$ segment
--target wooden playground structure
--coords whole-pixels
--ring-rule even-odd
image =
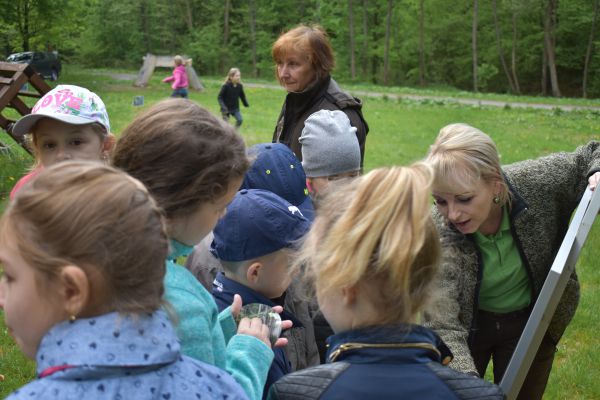
[[[13,139],[29,153],[32,152],[26,145],[24,136],[17,136],[12,133],[12,128],[16,120],[8,117],[4,115],[5,109],[9,108],[13,109],[22,116],[31,113],[31,108],[25,103],[24,98],[34,98],[38,99],[51,90],[51,87],[28,64],[18,64],[14,63],[0,62],[0,125],[8,134]],[[5,144],[0,142],[0,148],[7,148]]]
[[[135,86],[141,87],[145,87],[153,74],[156,67],[173,68],[173,60],[174,56],[159,56],[148,53],[143,58],[144,61],[136,79]],[[191,59],[184,56],[183,57],[186,61],[186,70],[189,82],[191,88],[202,91],[204,88],[198,77],[198,76],[192,65]]]
[[[31,151],[26,144],[25,137],[13,134],[12,127],[19,117],[15,118],[5,114],[7,108],[13,109],[21,116],[31,113],[31,107],[23,100],[27,98],[39,99],[52,89],[35,70],[27,64],[0,62],[0,127],[5,130],[12,139],[30,153]],[[148,53],[145,57],[134,86],[142,87],[146,86],[156,67],[173,68],[173,56],[158,56]],[[190,87],[201,92],[204,88],[198,76],[191,63],[191,59],[183,58],[187,60],[186,67]],[[9,147],[0,141],[0,150]]]

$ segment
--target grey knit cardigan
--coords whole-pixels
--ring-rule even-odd
[[[571,214],[577,206],[588,183],[587,177],[600,170],[600,142],[593,141],[571,153],[556,153],[539,159],[523,161],[502,168],[512,197],[512,204],[509,215],[511,230],[527,271],[532,289],[533,299],[537,298],[567,230]],[[462,234],[448,224],[433,206],[432,213],[440,234],[443,252],[443,259],[438,282],[438,300],[425,316],[426,324],[438,333],[454,354],[450,367],[466,373],[477,373],[469,349],[469,343],[476,328],[473,316],[477,313],[480,282],[482,274],[481,256],[472,236]],[[550,324],[547,333],[554,342],[558,342],[576,311],[579,298],[579,284],[574,270]]]

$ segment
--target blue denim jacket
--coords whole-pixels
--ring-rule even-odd
[[[38,378],[11,394],[7,399],[161,399],[247,399],[246,394],[228,373],[210,365],[181,355],[179,343],[172,324],[163,310],[148,315],[128,316],[112,313],[91,318],[59,323],[49,330],[42,340],[36,356]]]

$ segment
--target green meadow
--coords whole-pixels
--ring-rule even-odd
[[[411,163],[423,157],[442,126],[455,122],[465,122],[480,128],[496,141],[504,164],[559,151],[570,151],[592,139],[600,140],[600,111],[562,111],[558,108],[548,110],[470,106],[466,106],[438,99],[417,101],[407,100],[395,100],[392,95],[378,98],[364,97],[364,115],[370,126],[366,147],[365,169],[369,170],[382,166]],[[559,345],[545,399],[600,399],[600,381],[595,377],[600,376],[600,347],[597,332],[600,327],[600,314],[596,310],[600,309],[600,273],[598,269],[600,257],[600,219],[594,226],[579,260],[577,268],[582,287],[582,295],[577,314]],[[169,70],[158,70],[146,88],[135,88],[131,82],[118,79],[113,75],[119,73],[135,74],[137,71],[85,70],[72,67],[66,69],[59,83],[69,83],[81,85],[97,92],[107,105],[113,131],[117,136],[140,110],[168,96],[171,91],[168,85],[160,83],[160,79],[168,74]],[[270,141],[285,93],[282,89],[246,87],[246,94],[251,108],[242,108],[244,123],[240,131],[248,145]],[[7,333],[0,317],[0,373],[5,379],[0,381],[0,398],[4,396],[35,377],[34,364],[23,357]],[[32,164],[32,158],[20,148],[2,130],[0,140],[10,147],[0,153],[0,199],[4,203],[12,186]],[[424,90],[357,85],[345,85],[341,85],[348,91],[372,91],[393,94],[416,94],[443,97],[470,97],[467,93],[438,88]],[[219,110],[217,96],[222,81],[221,77],[203,78],[205,90],[201,92],[191,91],[190,97],[216,114]],[[518,97],[479,94],[476,98],[518,102],[545,103],[557,106],[569,102],[530,97],[524,100]],[[600,106],[600,101],[589,100],[579,101],[573,100],[574,105]],[[144,107],[134,107],[132,103],[134,96],[144,96]],[[276,83],[264,80],[259,83]]]

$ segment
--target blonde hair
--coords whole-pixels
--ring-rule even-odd
[[[241,71],[237,68],[234,67],[230,69],[226,77],[225,82],[225,83],[230,82],[231,82],[232,78],[236,73],[240,73],[241,75]],[[240,81],[241,83],[241,80]]]
[[[56,281],[63,266],[75,265],[83,269],[90,280],[91,300],[103,309],[125,313],[151,312],[162,306],[163,282],[165,271],[164,261],[168,252],[168,243],[162,214],[155,202],[140,182],[113,168],[96,162],[73,161],[60,163],[44,169],[35,179],[25,185],[10,203],[0,222],[0,241],[7,243],[9,236],[16,244],[16,248],[24,260],[37,271],[37,283],[40,288],[49,288],[48,284]]]
[[[185,59],[180,55],[175,55],[173,59],[175,65],[178,66],[183,64],[185,66],[190,66],[192,62],[192,60],[190,59]]]
[[[440,252],[438,235],[430,216],[429,198],[433,172],[423,163],[417,163],[409,167],[395,167],[375,169],[366,175],[346,182],[335,190],[328,193],[295,263],[296,268],[304,269],[313,280],[318,295],[346,287],[360,287],[373,305],[384,312],[372,317],[369,323],[382,324],[412,321],[430,297],[430,288],[438,267]]]
[[[501,186],[499,196],[501,205],[510,201],[510,197],[508,187],[502,175],[499,155],[495,144],[489,136],[480,130],[464,123],[456,123],[445,126],[441,129],[425,160],[434,169],[434,179],[433,188],[445,192],[454,193],[458,190],[470,191],[480,179],[488,183],[498,182]]]
[[[307,25],[298,25],[298,26],[280,35],[272,47],[272,57],[276,64],[280,63],[289,53],[294,53],[305,56],[310,63],[318,79],[328,76],[335,66],[335,59],[328,35],[324,29],[319,25],[305,26]],[[279,81],[277,69],[275,69],[276,76]]]

